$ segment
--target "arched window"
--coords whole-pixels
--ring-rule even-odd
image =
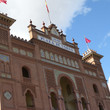
[[[52,106],[52,110],[58,110],[58,104],[56,96],[52,91],[51,96],[51,100]]]
[[[95,93],[99,93],[98,89],[96,84],[93,84],[93,88]]]
[[[25,95],[26,97],[26,103],[27,107],[34,107],[34,101],[33,96],[29,90],[28,90]]]
[[[86,102],[84,98],[81,98],[81,99],[83,110],[87,110],[87,106]]]
[[[23,67],[22,68],[22,73],[23,77],[30,78],[29,72],[27,68]]]
[[[99,110],[104,110],[102,105],[103,104],[99,103]]]

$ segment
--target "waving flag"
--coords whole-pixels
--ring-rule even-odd
[[[47,9],[48,14],[49,12],[49,11],[46,0],[45,0],[45,4]]]
[[[92,41],[86,38],[85,39],[86,43],[90,43]]]
[[[5,0],[0,0],[0,4],[2,2],[6,4],[7,4],[7,1]]]

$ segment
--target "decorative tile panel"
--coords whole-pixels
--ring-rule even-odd
[[[67,58],[67,62],[70,67],[71,65],[70,60],[71,59]]]
[[[107,87],[106,83],[102,83],[102,85],[104,88],[108,88]]]
[[[50,59],[53,60],[54,60],[54,58],[53,53],[50,53]]]
[[[49,56],[49,54],[47,50],[45,53],[46,58],[49,59],[50,59]]]
[[[60,63],[64,63],[63,62],[61,55],[59,55],[59,59]]]
[[[58,62],[59,62],[57,54],[55,54],[55,61]]]
[[[73,60],[71,60],[72,67],[75,67],[75,64]]]
[[[27,52],[27,56],[32,57],[33,57],[33,54],[31,52]]]
[[[0,48],[5,49],[7,50],[8,48],[8,46],[4,45],[0,45]]]
[[[9,56],[8,56],[1,54],[0,55],[0,60],[4,61],[5,62],[9,62]]]
[[[76,60],[75,63],[75,67],[78,68],[79,68],[79,66]]]
[[[13,52],[18,53],[19,53],[19,49],[14,47],[13,48]]]
[[[44,50],[42,48],[40,51],[41,57],[45,57]]]
[[[26,55],[26,51],[21,49],[20,52],[20,54],[25,55]]]
[[[63,61],[66,66],[67,64],[67,62],[65,57],[63,57]]]
[[[85,69],[85,73],[92,76],[96,77],[98,75],[96,73]]]
[[[4,94],[4,97],[8,100],[10,100],[12,96],[13,95],[9,92],[7,90]]]

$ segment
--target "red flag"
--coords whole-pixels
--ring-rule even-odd
[[[86,43],[90,43],[92,41],[86,38],[85,39]]]
[[[0,4],[2,2],[6,4],[7,4],[7,1],[5,0],[0,0]]]
[[[49,11],[46,0],[45,0],[45,4],[47,9],[48,14],[49,12]]]

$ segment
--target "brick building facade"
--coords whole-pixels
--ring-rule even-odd
[[[36,29],[36,26],[32,24],[32,21],[30,21],[30,25],[28,27],[30,36],[30,40],[28,41],[12,35],[10,33],[10,26],[16,21],[4,14],[0,14],[0,103],[0,110],[110,110],[110,93],[107,84],[101,65],[100,60],[103,56],[90,49],[88,49],[86,53],[81,56],[79,52],[78,44],[74,42],[70,43],[66,41],[66,37],[61,30],[61,33],[53,23],[47,28],[44,22],[41,30]]]

